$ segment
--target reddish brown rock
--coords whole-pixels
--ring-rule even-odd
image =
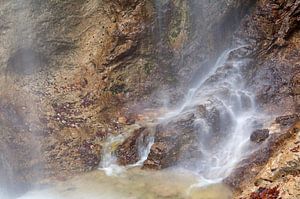
[[[119,146],[118,147],[116,151],[116,155],[118,159],[119,164],[122,165],[126,165],[133,164],[139,161],[141,157],[140,158],[139,150],[140,144],[144,144],[146,138],[149,134],[149,130],[144,127],[142,128],[140,128],[134,131],[132,135],[130,136]]]
[[[189,153],[194,154],[192,149],[194,149],[193,147],[198,138],[197,137],[197,132],[194,128],[194,123],[195,117],[193,113],[187,113],[181,115],[174,119],[164,124],[158,125],[156,128],[155,138],[155,142],[151,148],[150,153],[147,159],[144,164],[144,168],[161,169],[169,167],[174,165],[180,161],[185,155]]]

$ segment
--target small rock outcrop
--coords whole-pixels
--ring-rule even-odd
[[[141,159],[139,150],[142,146],[147,144],[146,141],[147,136],[149,136],[149,130],[144,127],[143,127],[134,131],[131,136],[130,136],[119,146],[118,147],[116,151],[116,155],[118,158],[118,163],[121,165],[128,165],[136,163]]]
[[[261,130],[257,130],[252,133],[250,137],[250,139],[251,141],[256,143],[260,143],[266,140],[269,136],[269,130],[267,129],[259,129]]]
[[[190,156],[196,155],[198,149],[193,147],[197,146],[197,132],[194,128],[195,115],[192,113],[188,113],[174,120],[161,125],[158,125],[156,130],[155,137],[155,143],[152,145],[150,153],[147,159],[144,164],[144,168],[161,169],[169,167],[174,165],[180,161],[186,154],[191,153]]]

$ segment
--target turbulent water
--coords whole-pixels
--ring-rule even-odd
[[[195,131],[197,131],[199,137],[198,150],[201,151],[201,156],[197,163],[197,167],[193,169],[202,175],[199,180],[199,186],[204,186],[208,184],[220,182],[225,178],[229,176],[237,164],[244,158],[252,152],[251,145],[249,138],[251,133],[255,127],[257,121],[262,119],[263,115],[257,113],[255,106],[254,97],[252,93],[246,89],[243,75],[241,71],[246,68],[250,60],[241,55],[248,51],[247,46],[243,45],[238,47],[224,51],[220,56],[214,66],[204,75],[198,79],[197,85],[189,90],[186,98],[181,106],[175,110],[171,111],[161,118],[161,122],[167,122],[183,114],[190,113],[195,113],[199,107],[203,107],[210,112],[216,112],[218,117],[204,117],[200,114],[193,123]]]

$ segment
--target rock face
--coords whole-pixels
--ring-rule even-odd
[[[185,90],[198,79],[202,77],[215,61],[217,56],[232,42],[236,44],[245,43],[249,44],[244,56],[254,59],[243,68],[248,87],[254,91],[260,110],[279,115],[290,115],[277,118],[276,122],[286,128],[299,120],[300,69],[299,56],[300,49],[299,14],[300,4],[298,0],[283,1],[259,0],[255,1],[247,0],[170,0],[166,1],[126,0],[55,1],[25,0],[21,3],[16,0],[1,0],[0,6],[0,150],[6,152],[0,155],[0,186],[20,187],[21,192],[30,183],[42,178],[54,178],[59,179],[96,168],[101,158],[102,145],[108,135],[122,133],[123,127],[135,121],[125,118],[146,106],[162,106],[161,93],[170,95],[173,104],[180,102]],[[144,168],[162,169],[185,161],[184,157],[191,160],[196,159],[202,155],[196,143],[200,139],[207,139],[208,145],[219,143],[229,130],[225,124],[234,122],[227,114],[220,111],[221,102],[213,101],[214,105],[199,104],[195,107],[188,107],[185,113],[171,121],[167,120],[155,128],[155,142],[145,163]],[[143,140],[150,130],[146,128],[142,128],[125,141],[117,150],[120,163],[124,165],[138,162],[138,140]],[[237,72],[229,65],[225,65],[205,84],[212,84],[225,75],[223,71],[231,71],[229,77]],[[256,161],[264,165],[274,150],[280,144],[270,144],[261,150],[268,154]],[[254,133],[252,140],[259,143],[267,138],[266,130]],[[200,118],[215,134],[205,138],[205,132],[199,133],[195,129],[204,129]],[[266,142],[271,143],[279,143],[277,136],[270,135]],[[249,99],[244,95],[242,106],[249,107]],[[241,173],[246,176],[246,168],[241,168]],[[224,89],[223,95],[228,96],[229,90]],[[228,118],[225,123],[220,123],[221,118]],[[232,57],[240,55],[233,53]]]
[[[249,84],[254,86],[254,90],[257,91],[257,100],[261,106],[273,113],[290,114],[290,113],[299,112],[298,108],[299,104],[298,95],[296,91],[297,85],[297,79],[299,68],[298,51],[299,53],[299,32],[297,28],[299,25],[299,20],[297,14],[299,11],[299,1],[293,1],[286,2],[282,1],[258,1],[256,8],[252,13],[252,14],[245,18],[241,27],[239,34],[249,42],[255,51],[256,60],[253,64],[253,69],[249,73]]]
[[[272,153],[269,153],[269,157],[267,157],[263,164],[254,164],[251,166],[252,174],[247,173],[240,173],[240,176],[246,176],[247,180],[243,179],[245,181],[239,184],[241,191],[237,192],[234,198],[263,198],[258,196],[262,194],[261,191],[264,190],[270,190],[274,189],[277,192],[269,192],[271,197],[272,193],[277,195],[277,198],[296,198],[300,195],[299,188],[299,176],[300,172],[299,161],[299,156],[300,152],[299,148],[299,122],[292,126],[284,137],[281,137],[280,141],[276,145],[276,147],[271,147]]]
[[[21,2],[14,1],[1,1],[0,12],[0,111],[0,124],[1,156],[3,152],[0,165],[1,179],[10,178],[0,182],[0,186],[10,181],[13,188],[14,183],[24,185],[37,181],[42,178],[61,178],[81,172],[93,169],[98,166],[101,156],[101,145],[106,136],[113,133],[117,134],[122,126],[116,119],[126,113],[122,109],[125,102],[133,101],[139,96],[144,96],[156,85],[147,83],[158,78],[154,71],[150,75],[147,66],[153,45],[151,39],[148,35],[153,13],[153,5],[147,1],[54,1],[26,0]]]

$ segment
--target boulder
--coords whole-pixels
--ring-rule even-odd
[[[197,131],[195,131],[194,126],[195,117],[194,113],[189,112],[181,115],[171,120],[157,126],[155,136],[155,142],[151,148],[150,154],[149,154],[147,159],[144,164],[144,168],[161,169],[169,167],[177,163],[184,155],[184,150],[190,148],[191,142],[196,142],[197,138]]]
[[[258,129],[260,130],[256,130],[251,134],[250,139],[251,141],[256,143],[260,143],[266,140],[269,136],[269,130],[267,129]]]

